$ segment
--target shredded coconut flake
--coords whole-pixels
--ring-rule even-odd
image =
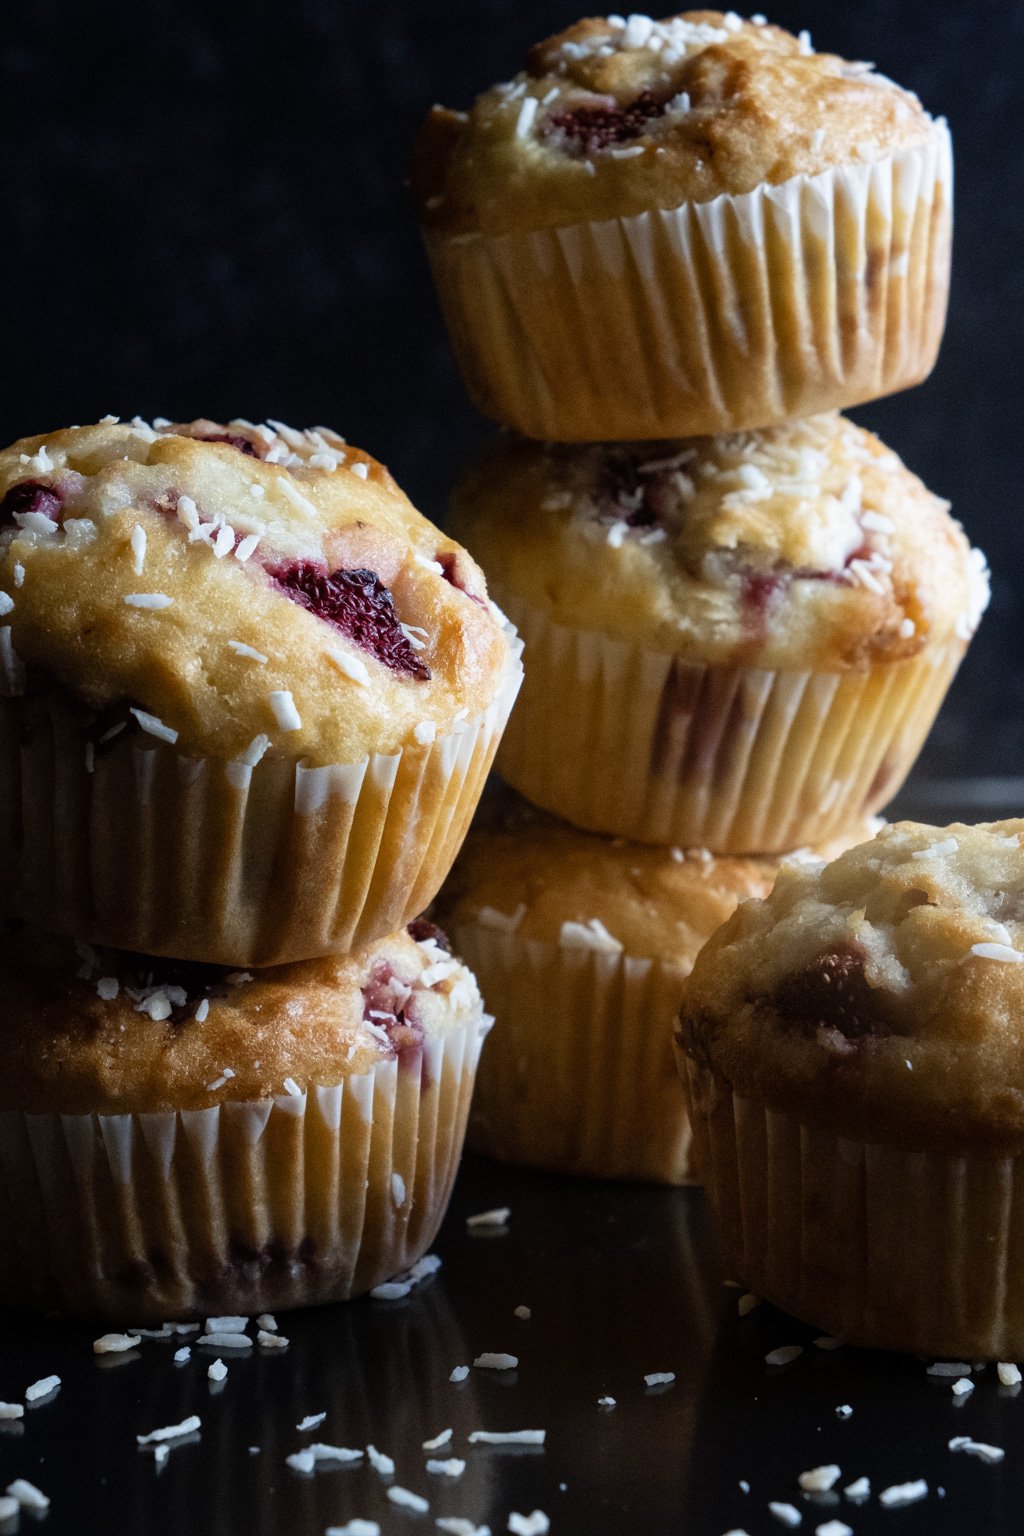
[[[9,1403],[0,1401],[0,1421],[10,1421],[22,1419],[25,1412],[23,1403]]]
[[[471,1432],[468,1437],[470,1444],[482,1444],[497,1445],[514,1444],[542,1446],[545,1442],[546,1430],[526,1429],[517,1431],[495,1432],[480,1430]]]
[[[1012,1387],[1020,1385],[1022,1378],[1022,1373],[1015,1363],[999,1362],[997,1366],[997,1373],[1000,1384],[1005,1387]]]
[[[954,1452],[961,1451],[990,1464],[1000,1462],[1004,1459],[1005,1451],[1001,1448],[975,1440],[967,1436],[954,1436],[948,1443],[949,1450]]]
[[[870,1481],[866,1476],[862,1476],[843,1488],[844,1496],[853,1501],[859,1501],[869,1497],[871,1489]]]
[[[20,1507],[39,1513],[45,1512],[50,1506],[50,1499],[33,1484],[24,1478],[17,1478],[6,1489],[7,1496],[14,1499]]]
[[[498,1371],[514,1370],[518,1365],[518,1357],[509,1353],[497,1352],[484,1352],[474,1359],[473,1364],[475,1368],[488,1369]]]
[[[431,1452],[435,1451],[450,1443],[453,1433],[452,1428],[447,1428],[432,1439],[422,1442],[422,1448],[424,1451]]]
[[[228,1373],[227,1368],[219,1357],[209,1366],[207,1374],[209,1379],[215,1383],[223,1382],[226,1378]]]
[[[99,997],[105,1001],[115,1000],[119,992],[119,983],[116,977],[105,976],[98,979],[96,986],[96,990]]]
[[[253,660],[262,665],[267,664],[269,659],[267,655],[254,648],[246,643],[235,640],[228,640],[228,647],[238,656]]]
[[[1024,962],[1024,952],[1005,944],[990,942],[983,942],[972,945],[969,954],[994,961],[1014,964]]]
[[[327,1528],[324,1536],[381,1536],[381,1528],[377,1522],[354,1517],[342,1526],[332,1526]]]
[[[367,687],[371,681],[369,670],[363,661],[357,657],[349,654],[336,646],[327,646],[325,653],[340,673],[351,681]]]
[[[426,1513],[429,1508],[428,1500],[400,1486],[396,1485],[387,1489],[387,1498],[397,1506],[407,1508],[418,1513]]]
[[[923,1478],[888,1487],[881,1492],[878,1497],[880,1504],[886,1508],[898,1507],[918,1501],[926,1497],[928,1493],[928,1483]]]
[[[450,1374],[449,1379],[451,1383],[462,1383],[467,1379],[470,1373],[470,1367],[461,1365],[455,1367]]]
[[[623,944],[612,936],[601,920],[592,917],[586,922],[564,921],[561,926],[559,941],[560,947],[592,949],[598,952],[620,954],[623,950]]]
[[[466,1225],[470,1230],[481,1229],[498,1229],[507,1227],[511,1214],[511,1207],[499,1207],[469,1216],[466,1220]]]
[[[296,707],[290,690],[272,690],[269,694],[269,702],[276,721],[280,729],[287,732],[300,730],[302,725],[301,717]]]
[[[107,1333],[93,1341],[93,1352],[97,1355],[126,1352],[136,1346],[137,1340],[128,1334],[120,1333]]]
[[[654,1387],[672,1384],[676,1380],[676,1376],[674,1372],[653,1372],[645,1375],[644,1380],[647,1387]]]
[[[800,1511],[789,1503],[776,1501],[768,1503],[768,1509],[772,1516],[781,1523],[791,1528],[795,1528],[801,1524],[802,1518]]]
[[[535,1510],[529,1515],[522,1515],[514,1512],[510,1514],[507,1529],[514,1536],[546,1536],[550,1529],[550,1521],[546,1514],[539,1510]]]
[[[835,1464],[826,1464],[800,1474],[798,1478],[798,1484],[802,1491],[818,1493],[829,1492],[834,1486],[841,1476],[841,1468]]]
[[[136,1435],[137,1444],[142,1447],[184,1437],[199,1430],[201,1426],[201,1418],[197,1415],[192,1415],[178,1424],[159,1428],[145,1435]]]
[[[124,603],[129,606],[140,609],[159,611],[171,606],[173,599],[167,594],[156,592],[154,593],[141,593],[129,594],[124,597]]]
[[[61,1378],[57,1375],[50,1375],[35,1382],[26,1389],[25,1396],[26,1402],[31,1403],[49,1395],[61,1386]]]
[[[130,711],[143,731],[168,744],[175,744],[178,738],[178,732],[155,716],[138,708],[131,707]]]
[[[790,1364],[803,1354],[803,1347],[796,1344],[777,1348],[769,1352],[765,1357],[765,1362],[770,1366],[784,1366]]]

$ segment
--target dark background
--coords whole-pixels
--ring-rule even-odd
[[[478,90],[516,71],[530,42],[575,20],[579,0],[479,0],[458,4],[293,0],[287,5],[2,0],[0,7],[0,160],[2,389],[0,440],[105,414],[279,418],[301,425],[326,422],[383,458],[424,511],[438,519],[457,467],[488,430],[465,400],[446,343],[402,183],[417,120],[432,101],[466,107]],[[873,61],[951,121],[956,149],[957,213],[953,294],[947,339],[935,375],[918,390],[858,411],[953,507],[994,567],[994,603],[918,769],[936,775],[1019,773],[1024,692],[1021,640],[1024,586],[1017,555],[1024,489],[1021,345],[1024,284],[1024,7],[1018,0],[782,0],[763,2],[773,21],[811,29],[816,46]]]

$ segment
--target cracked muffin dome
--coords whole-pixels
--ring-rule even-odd
[[[450,954],[443,931],[421,920],[349,955],[249,972],[112,951],[6,924],[0,939],[0,998],[7,1026],[0,1032],[0,1111],[110,1115],[206,1109],[216,1105],[301,1095],[310,1084],[333,1085],[392,1060],[420,1072],[424,1044],[484,1019],[481,998],[472,972]]]
[[[680,1046],[696,1065],[735,1090],[813,1125],[861,1141],[1017,1155],[1024,1149],[1024,819],[941,828],[898,822],[826,865],[785,868],[767,900],[746,902],[704,947],[685,986],[680,1025]]]
[[[672,442],[580,446],[502,440],[469,471],[455,494],[452,527],[491,574],[497,595],[513,610],[526,603],[560,625],[593,630],[689,660],[773,667],[850,668],[913,657],[927,647],[971,638],[989,596],[985,562],[938,499],[875,436],[834,412],[762,431]]]
[[[483,576],[471,560],[412,507],[383,466],[327,429],[298,432],[282,425],[107,421],[21,440],[0,454],[0,584],[2,663],[8,696],[54,682],[99,716],[102,728],[136,724],[187,754],[254,761],[269,748],[319,764],[345,763],[433,740],[492,704],[508,661],[509,647],[488,602]]]
[[[746,22],[733,12],[693,11],[656,22],[645,15],[588,17],[530,50],[525,70],[481,95],[467,114],[434,107],[421,132],[414,169],[414,188],[424,224],[451,233],[480,230],[490,234],[625,216],[739,193],[844,166],[875,162],[901,149],[926,144],[936,126],[916,98],[868,65],[813,51],[808,33],[795,36],[760,19]]]

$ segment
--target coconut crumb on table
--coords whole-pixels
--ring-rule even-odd
[[[470,1373],[470,1367],[461,1365],[455,1367],[450,1374],[449,1381],[455,1383],[462,1383],[467,1379]]]
[[[426,1513],[429,1508],[429,1501],[421,1496],[400,1486],[396,1485],[388,1488],[387,1497],[392,1503],[418,1513]]]
[[[441,1450],[442,1445],[447,1445],[451,1438],[451,1430],[442,1430],[441,1435],[435,1435],[431,1441],[424,1441],[424,1450]]]
[[[916,1502],[928,1496],[928,1482],[923,1479],[917,1479],[900,1484],[893,1485],[883,1490],[878,1496],[879,1502],[883,1507],[890,1508],[897,1507]]]
[[[770,1366],[785,1366],[793,1362],[803,1354],[803,1347],[799,1345],[789,1345],[777,1347],[765,1355],[765,1363]]]
[[[443,1517],[435,1521],[436,1528],[447,1536],[491,1536],[490,1526],[485,1525],[478,1525],[472,1520],[462,1517]]]
[[[361,1448],[349,1448],[320,1443],[315,1443],[286,1457],[285,1462],[288,1467],[297,1472],[309,1474],[313,1472],[320,1461],[330,1462],[350,1463],[362,1460],[365,1454]]]
[[[861,1476],[842,1490],[846,1498],[855,1501],[859,1501],[869,1498],[871,1489],[870,1480],[865,1476]]]
[[[367,1457],[370,1463],[381,1476],[393,1476],[396,1466],[394,1459],[378,1450],[374,1445],[370,1444],[366,1450]]]
[[[24,1405],[20,1403],[14,1404],[15,1403],[0,1402],[0,1421],[10,1421],[24,1418]]]
[[[1005,1451],[999,1447],[977,1441],[968,1436],[954,1436],[948,1443],[948,1449],[953,1452],[960,1451],[992,1464],[1002,1461],[1005,1455]]]
[[[445,1459],[428,1459],[425,1465],[427,1473],[455,1479],[461,1476],[465,1470],[467,1464],[465,1460],[455,1457]]]
[[[327,1419],[326,1411],[305,1416],[296,1426],[297,1432],[306,1432],[320,1426]]]
[[[790,1503],[774,1501],[768,1504],[769,1513],[781,1523],[790,1528],[795,1528],[801,1524],[802,1516],[799,1510]]]
[[[507,1227],[511,1214],[511,1207],[499,1207],[466,1217],[466,1225],[469,1230],[492,1229],[502,1229]]]
[[[497,1352],[483,1352],[473,1360],[474,1368],[502,1371],[512,1370],[518,1367],[519,1362],[518,1357],[509,1353]]]
[[[841,1468],[836,1464],[825,1464],[800,1474],[798,1478],[798,1484],[802,1491],[816,1493],[829,1493],[841,1476]]]
[[[644,1382],[648,1388],[671,1385],[676,1379],[676,1373],[661,1371],[649,1373],[644,1376]]]
[[[546,1431],[542,1429],[523,1429],[525,1430],[499,1432],[480,1430],[472,1431],[468,1436],[469,1444],[505,1445],[510,1444],[533,1445],[545,1445]]]
[[[20,1510],[20,1506],[17,1500],[13,1496],[3,1495],[0,1499],[0,1525],[16,1518]]]
[[[108,1333],[97,1338],[93,1343],[93,1352],[97,1355],[126,1352],[136,1347],[138,1340],[131,1335],[120,1333]]]
[[[142,1447],[184,1437],[201,1429],[201,1418],[197,1415],[192,1415],[177,1424],[159,1428],[147,1434],[136,1436],[137,1444]]]
[[[1004,1362],[999,1362],[997,1366],[997,1372],[1000,1385],[1006,1387],[1020,1386],[1022,1379],[1022,1373],[1016,1364]]]
[[[353,1518],[344,1525],[328,1527],[324,1536],[381,1536],[381,1528],[376,1521]]]
[[[546,1536],[550,1529],[550,1520],[544,1512],[536,1509],[529,1515],[524,1515],[514,1512],[510,1514],[507,1529],[513,1536]]]
[[[219,1357],[209,1367],[207,1372],[208,1378],[211,1382],[218,1383],[222,1383],[226,1378],[228,1373],[227,1368]]]
[[[57,1375],[50,1375],[33,1383],[26,1389],[25,1396],[26,1402],[31,1403],[48,1396],[61,1386],[61,1378]]]
[[[29,1481],[23,1478],[17,1478],[6,1489],[7,1497],[14,1499],[21,1508],[38,1513],[43,1513],[50,1508],[50,1498]]]

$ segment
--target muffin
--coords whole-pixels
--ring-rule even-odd
[[[283,1308],[346,1299],[406,1269],[425,1252],[441,1222],[458,1165],[480,1043],[489,1026],[472,973],[448,953],[440,929],[414,923],[354,953],[252,974],[103,950],[6,923],[0,943],[0,1202],[6,1247],[0,1274],[0,1305],[109,1315],[124,1322]]]
[[[521,794],[582,827],[653,843],[706,847],[719,854],[773,853],[824,841],[870,816],[896,792],[927,733],[988,598],[986,568],[946,509],[875,437],[834,413],[762,432],[646,445],[541,446],[520,440],[501,441],[467,475],[456,493],[453,529],[489,572],[496,595],[526,641],[530,661],[523,696],[498,760],[500,771]]]
[[[421,132],[412,182],[441,303],[468,389],[484,413],[531,436],[562,441],[654,438],[760,427],[895,392],[923,380],[933,366],[944,324],[950,263],[951,151],[947,125],[871,66],[812,51],[809,37],[730,14],[703,10],[655,22],[644,16],[589,18],[531,49],[524,72],[481,95],[467,114],[434,107]]]
[[[476,976],[498,1024],[481,1067],[471,1111],[469,1146],[505,1161],[577,1174],[678,1184],[692,1177],[690,1134],[671,1049],[684,978],[701,946],[743,898],[768,894],[780,865],[776,859],[716,859],[705,851],[652,848],[584,833],[529,806],[510,793],[490,792],[434,908]]]
[[[489,603],[482,574],[464,552],[417,513],[382,466],[329,431],[205,422],[121,424],[113,420],[23,440],[0,454],[0,841],[6,911],[55,931],[140,952],[233,965],[264,965],[344,951],[386,933],[423,909],[443,879],[470,819],[519,681],[519,644]]]
[[[1018,1185],[1024,1161],[1024,819],[971,827],[897,823],[825,866],[784,869],[768,899],[747,903],[708,941],[685,984],[678,1039],[697,1143],[727,1260],[749,1288],[812,1324],[850,1342],[959,1359],[1019,1359],[1024,1353],[1024,1197]]]

